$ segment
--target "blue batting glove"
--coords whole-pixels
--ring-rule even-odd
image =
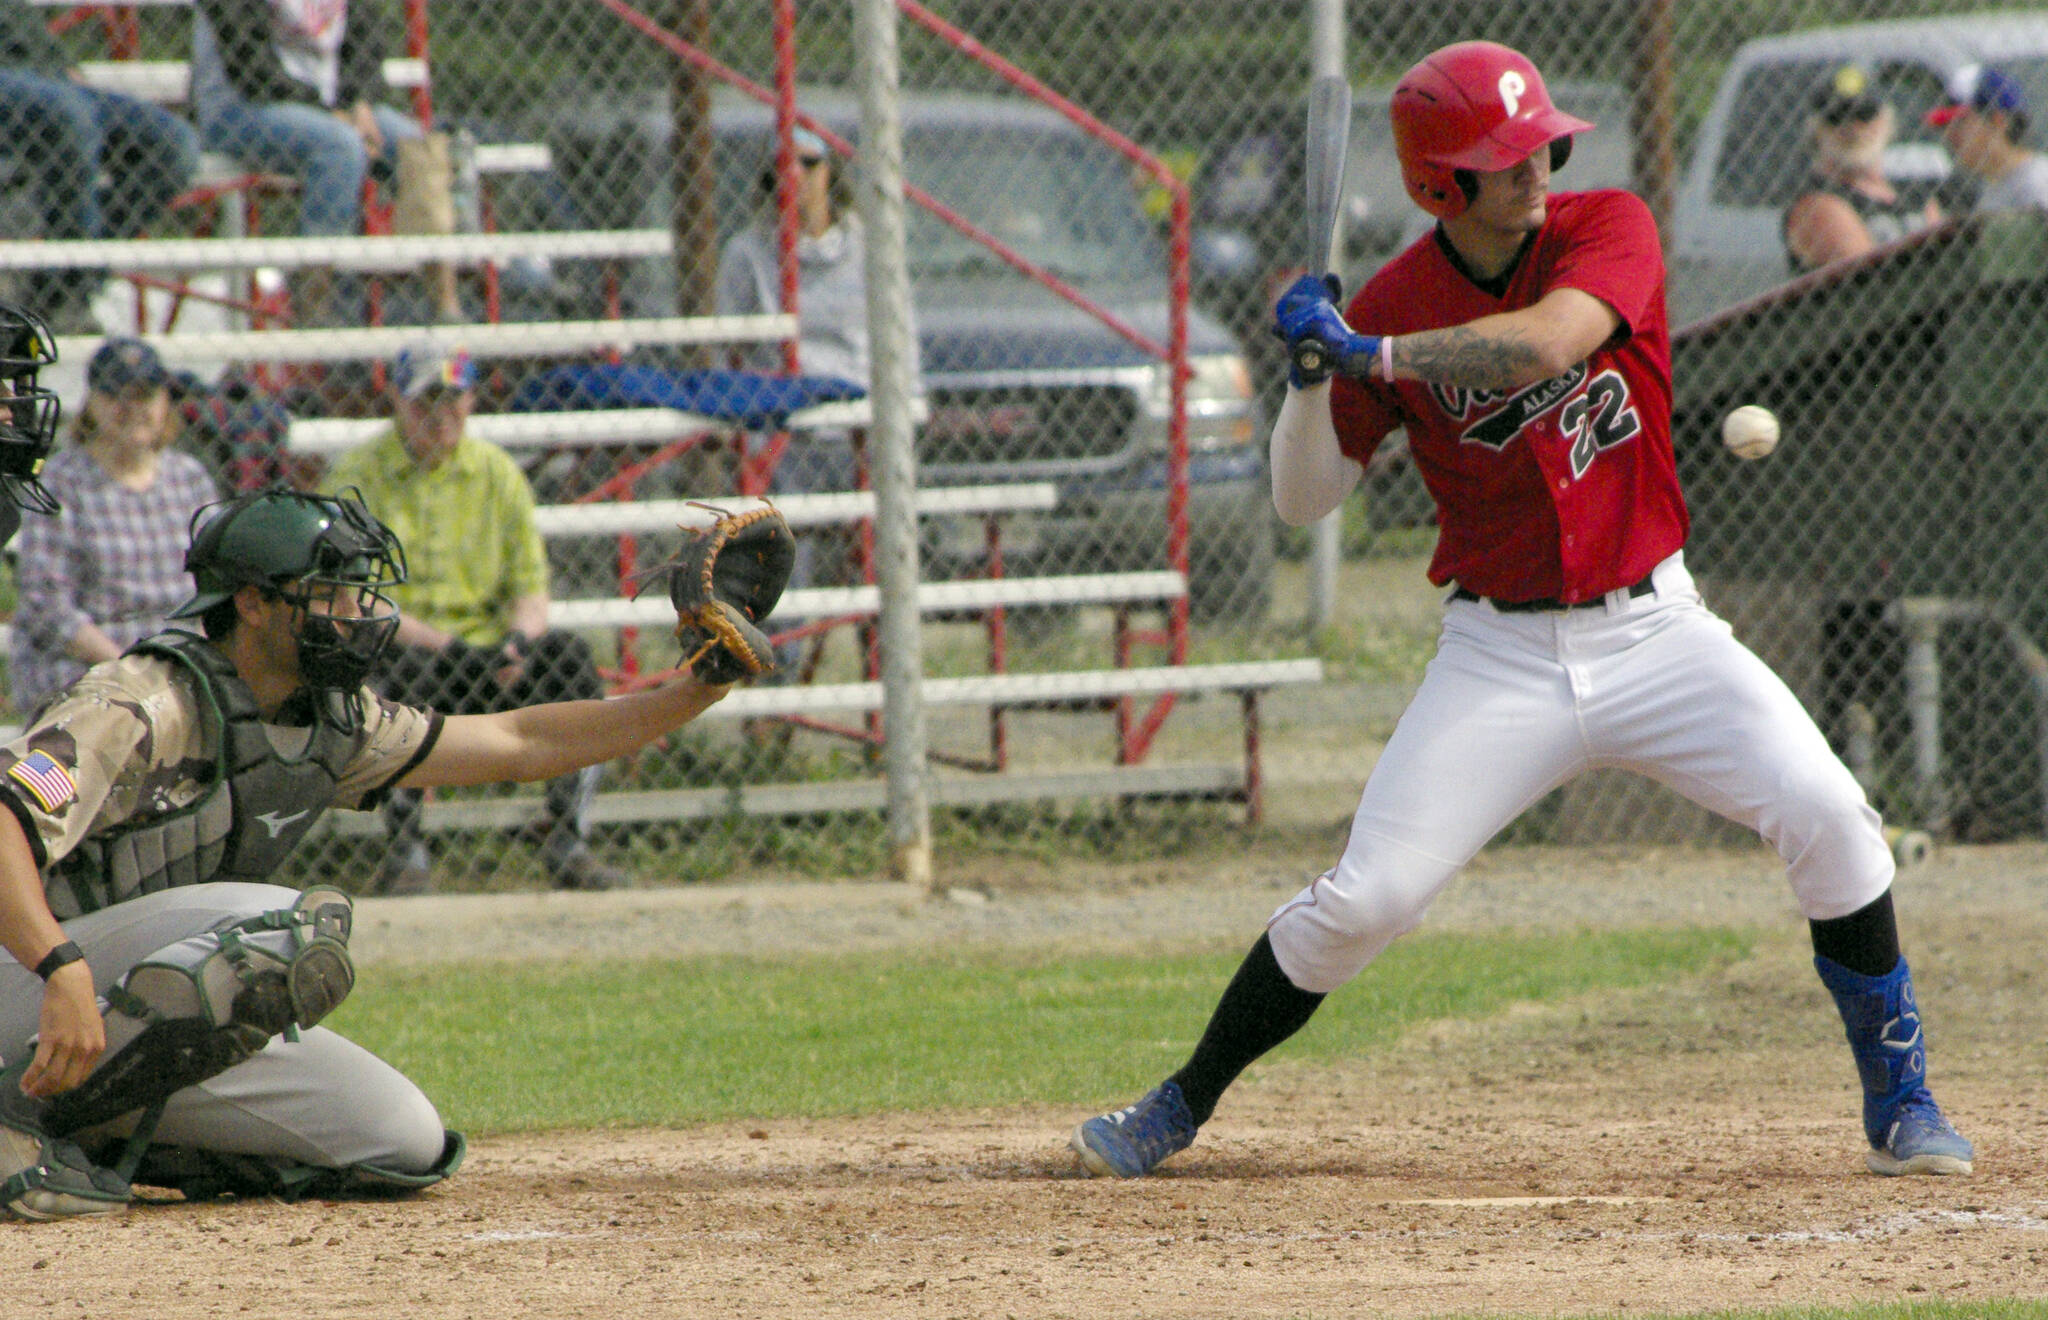
[[[1379,348],[1379,338],[1354,333],[1332,301],[1339,288],[1335,276],[1303,275],[1291,284],[1276,304],[1274,333],[1289,345],[1289,384],[1296,389],[1321,384],[1339,371],[1355,375],[1368,375]]]

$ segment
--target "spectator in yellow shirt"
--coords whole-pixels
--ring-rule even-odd
[[[534,495],[524,473],[500,447],[464,434],[474,402],[475,370],[468,353],[423,339],[408,346],[389,367],[394,427],[339,459],[329,479],[333,488],[357,487],[368,507],[406,545],[410,580],[391,591],[401,611],[401,623],[385,664],[384,693],[394,701],[458,714],[481,713],[603,695],[592,650],[580,636],[548,628],[549,580],[545,551],[534,517]],[[598,860],[587,844],[588,815],[602,767],[591,766],[547,783],[541,852],[557,889],[605,889],[622,882],[621,874]],[[432,860],[420,828],[421,796],[415,791],[392,792],[383,810],[392,845],[375,881],[378,893],[409,894],[433,890]]]

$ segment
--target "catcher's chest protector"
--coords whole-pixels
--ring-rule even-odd
[[[218,751],[211,787],[189,805],[85,840],[57,866],[57,875],[47,887],[53,912],[62,920],[165,888],[224,880],[272,881],[277,868],[330,804],[342,771],[357,752],[358,735],[339,733],[325,721],[315,721],[305,754],[292,762],[282,759],[266,731],[251,692],[222,651],[195,635],[170,630],[136,644],[130,651],[170,659],[191,676],[201,716],[215,732]]]

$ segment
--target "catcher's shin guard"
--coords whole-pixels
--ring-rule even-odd
[[[106,996],[109,1051],[83,1084],[51,1100],[42,1119],[46,1132],[65,1137],[137,1110],[153,1110],[177,1091],[214,1076],[254,1055],[274,1036],[314,1025],[343,1000],[353,987],[354,971],[346,946],[352,914],[351,900],[340,890],[322,886],[307,890],[292,908],[272,911],[173,944],[138,962]]]

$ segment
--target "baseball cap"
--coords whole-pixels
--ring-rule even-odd
[[[392,385],[406,399],[417,398],[433,389],[465,391],[475,388],[476,376],[473,360],[465,348],[434,340],[424,339],[412,342],[401,350],[392,365]]]
[[[2028,103],[2023,85],[2011,75],[1995,68],[1979,65],[1968,65],[1957,71],[1948,84],[1946,103],[1929,111],[1925,117],[1927,124],[1935,126],[1946,125],[1967,109],[1979,112],[2003,112],[2011,116],[2028,113]]]
[[[806,162],[828,159],[831,154],[829,146],[821,136],[810,129],[799,127],[793,131],[792,139],[798,158]]]
[[[159,353],[145,341],[131,337],[113,337],[106,340],[88,361],[87,386],[90,391],[102,393],[118,393],[138,385],[151,387],[168,386],[170,375]]]
[[[1868,71],[1860,65],[1850,64],[1836,67],[1815,91],[1812,102],[1814,113],[1826,123],[1837,125],[1853,121],[1867,121],[1875,118],[1882,111],[1883,101],[1875,91]]]

